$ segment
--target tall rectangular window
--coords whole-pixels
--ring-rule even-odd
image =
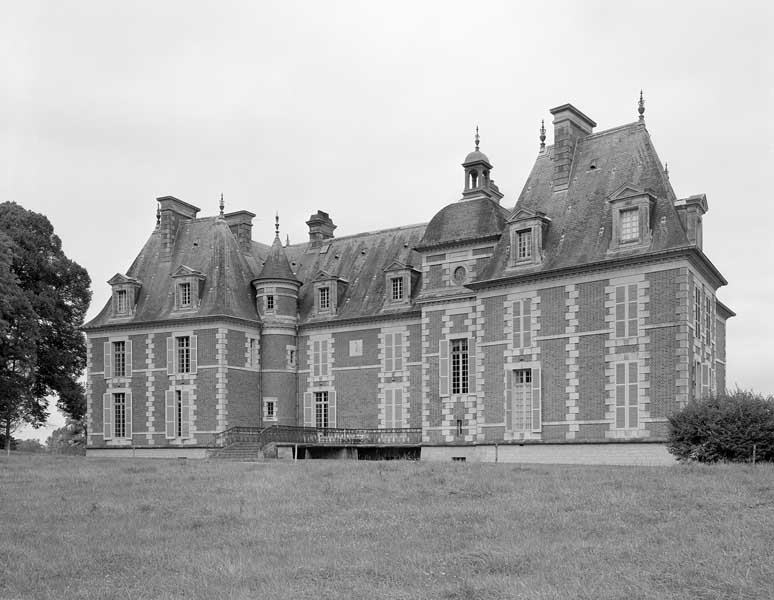
[[[126,376],[126,341],[117,341],[113,343],[113,377],[122,377]]]
[[[468,340],[465,338],[461,339],[451,340],[451,377],[452,381],[451,390],[451,394],[464,394],[469,392],[469,365]]]
[[[328,340],[314,340],[312,343],[312,377],[327,377],[329,374],[329,361]]]
[[[182,336],[176,338],[177,350],[177,373],[187,373],[191,372],[191,353],[190,336]]]
[[[702,317],[701,313],[702,309],[702,291],[700,287],[696,285],[695,290],[695,338],[701,338],[701,329]]]
[[[123,313],[127,312],[128,305],[127,298],[127,290],[118,290],[116,293],[116,313]]]
[[[122,392],[113,394],[114,424],[114,431],[113,433],[115,438],[122,438],[126,437],[126,394]]]
[[[314,396],[315,426],[319,428],[325,428],[329,427],[329,400],[327,391],[315,391]]]
[[[711,298],[708,294],[705,299],[705,336],[706,342],[708,345],[711,341],[711,319],[712,311]]]
[[[276,398],[264,398],[264,419],[267,421],[277,421],[276,408]]]
[[[384,333],[384,371],[389,372],[398,371],[403,369],[403,334],[399,332]]]
[[[184,283],[180,283],[178,287],[179,293],[179,307],[191,307],[191,285],[189,281]]]
[[[183,433],[183,398],[181,390],[176,390],[175,403],[175,437],[182,437]]]
[[[620,429],[637,429],[639,404],[638,393],[638,363],[634,361],[623,361],[616,363],[615,378],[615,389],[616,409],[615,428]]]
[[[518,300],[513,303],[513,344],[515,348],[526,348],[531,346],[531,299],[528,298],[523,300]]]
[[[620,211],[620,241],[625,242],[635,241],[639,240],[639,208],[634,208]]]
[[[401,277],[391,278],[392,298],[393,301],[399,301],[403,299],[403,278]]]
[[[617,286],[615,289],[615,337],[619,338],[628,337],[634,337],[638,335],[638,288],[637,284],[629,284],[631,285]]]
[[[402,389],[398,388],[387,388],[385,391],[385,408],[384,427],[388,429],[404,427]]]
[[[318,304],[319,310],[330,310],[330,288],[326,287],[323,287],[318,289]]]
[[[267,295],[266,298],[266,311],[270,311],[274,310],[275,306],[274,300],[274,295]]]
[[[517,259],[526,259],[532,257],[532,229],[517,232]]]
[[[512,426],[514,431],[523,432],[531,431],[532,427],[532,369],[519,369],[514,371],[512,419]]]

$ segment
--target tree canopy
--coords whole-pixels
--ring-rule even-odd
[[[8,444],[11,429],[23,421],[37,427],[47,419],[47,396],[56,395],[58,407],[71,418],[78,419],[85,414],[85,399],[83,387],[78,381],[86,363],[86,349],[84,335],[80,329],[91,299],[90,280],[86,270],[66,256],[50,222],[44,215],[29,211],[13,202],[0,203],[0,420]]]

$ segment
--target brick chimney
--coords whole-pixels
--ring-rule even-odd
[[[165,196],[156,198],[158,204],[159,212],[159,229],[162,237],[161,258],[169,258],[173,251],[178,229],[181,223],[186,220],[191,220],[195,219],[197,214],[201,209],[171,196]]]
[[[240,249],[243,253],[250,253],[252,240],[252,219],[257,215],[245,210],[225,214],[224,217],[232,233],[238,242]]]
[[[695,245],[701,250],[703,245],[702,216],[708,211],[708,204],[705,194],[698,194],[682,199],[676,200],[674,204],[690,243]]]
[[[576,108],[570,104],[565,104],[549,110],[554,117],[554,175],[553,179],[554,191],[566,190],[569,186],[570,177],[576,146],[579,140],[592,133],[596,123]]]
[[[322,244],[323,240],[329,239],[334,237],[333,233],[336,227],[327,212],[318,210],[316,214],[311,215],[309,220],[305,223],[309,226],[309,242],[314,246],[318,246]]]

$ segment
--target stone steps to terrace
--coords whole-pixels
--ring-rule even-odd
[[[217,449],[210,454],[209,459],[238,462],[262,462],[264,458],[263,448],[262,444],[254,442],[235,442],[226,447]]]

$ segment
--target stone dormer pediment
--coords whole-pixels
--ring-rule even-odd
[[[535,211],[525,208],[519,208],[510,215],[507,221],[509,224],[512,223],[534,219],[538,219],[549,223],[552,220],[546,216],[546,214],[540,211]]]
[[[631,184],[623,184],[609,196],[607,201],[612,203],[629,199],[643,197],[647,196],[651,198],[655,199],[648,189],[641,189]]]
[[[404,271],[417,271],[413,266],[396,260],[391,263],[384,270],[385,273],[391,272]]]
[[[133,285],[140,286],[142,285],[141,281],[135,278],[131,277],[118,273],[116,273],[112,278],[107,281],[108,284],[112,286],[121,285]]]
[[[205,279],[204,274],[200,271],[191,268],[185,265],[180,265],[171,275],[171,277],[176,278],[189,277],[194,278]]]

